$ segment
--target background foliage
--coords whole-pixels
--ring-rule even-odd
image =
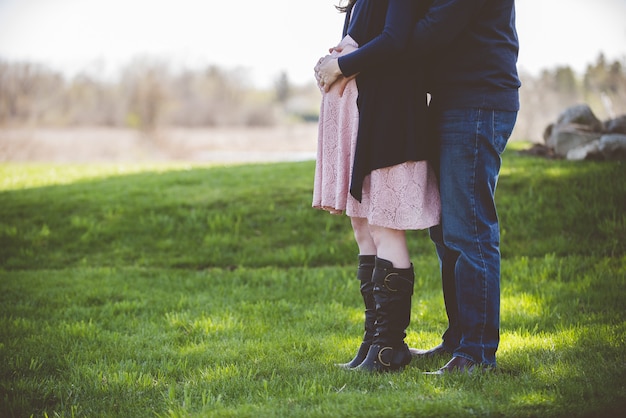
[[[94,126],[127,127],[150,132],[162,127],[273,126],[292,120],[303,121],[315,120],[318,114],[320,94],[314,83],[302,86],[293,85],[285,72],[277,78],[272,89],[260,90],[248,84],[244,70],[230,70],[212,66],[199,70],[174,70],[167,62],[146,57],[137,59],[122,70],[116,79],[104,78],[97,70],[87,71],[69,80],[57,72],[37,63],[0,62],[0,126],[28,126],[49,127]],[[522,73],[521,110],[513,138],[541,142],[544,129],[555,120],[561,111],[574,104],[587,103],[602,121],[626,113],[626,69],[621,61],[609,62],[600,54],[596,62],[589,65],[585,73],[580,76],[567,66],[546,70],[538,76]]]

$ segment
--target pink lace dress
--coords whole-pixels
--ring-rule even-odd
[[[356,82],[352,80],[348,84],[341,98],[336,84],[328,93],[323,93],[320,111],[317,154],[314,183],[313,202],[312,206],[336,214],[346,213],[350,217],[366,218],[370,224],[401,230],[414,230],[427,228],[439,224],[441,210],[437,180],[431,165],[425,161],[411,161],[390,167],[376,170],[366,177],[363,186],[363,195],[360,203],[350,195],[349,190],[353,158],[357,137],[359,115],[356,101],[358,94]],[[347,35],[340,44],[359,46]]]

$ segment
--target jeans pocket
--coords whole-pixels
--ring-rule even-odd
[[[504,151],[511,135],[517,119],[517,112],[503,111],[494,111],[493,120],[494,137],[493,138],[494,142],[493,147],[501,155]]]

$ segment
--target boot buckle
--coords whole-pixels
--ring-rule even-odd
[[[391,361],[387,362],[384,361],[381,356],[386,350],[392,350],[392,347],[382,347],[378,353],[378,361],[385,367],[390,367],[391,365]]]
[[[399,276],[399,274],[397,273],[390,273],[384,278],[383,282],[384,286],[390,291],[393,292],[397,292],[398,290],[391,287],[390,288],[391,282],[390,276]]]

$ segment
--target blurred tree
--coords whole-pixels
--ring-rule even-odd
[[[244,112],[246,92],[247,88],[242,73],[235,71],[227,72],[215,66],[210,66],[202,70],[194,72],[187,70],[182,73],[172,81],[174,100],[175,105],[172,114],[171,122],[176,125],[183,126],[210,126],[239,125],[244,124],[245,119]]]
[[[96,125],[97,126],[119,126],[123,125],[127,107],[119,92],[119,86],[113,83],[100,81],[86,74],[80,74],[71,81],[64,95],[63,106],[65,113],[65,117],[68,123],[74,126]]]
[[[605,117],[614,117],[626,113],[626,73],[622,64],[618,61],[609,64],[603,54],[599,54],[595,64],[587,66],[587,70],[584,77],[585,92],[587,101],[595,104],[602,109]]]
[[[304,86],[293,86],[286,72],[279,74],[270,90],[256,89],[248,85],[245,71],[238,69],[227,69],[211,66],[195,70],[187,69],[174,73],[165,61],[140,57],[124,68],[116,80],[98,76],[102,74],[82,73],[69,82],[58,73],[43,66],[30,63],[11,63],[0,60],[0,124],[4,126],[37,125],[46,126],[130,126],[150,133],[162,126],[196,127],[243,126],[272,126],[285,121],[317,121],[320,94],[314,83]],[[578,75],[568,66],[544,70],[538,77],[521,73],[522,85],[520,92],[521,108],[513,138],[541,142],[544,129],[567,107],[584,102],[588,104],[600,119],[622,115],[626,113],[626,74],[623,61],[609,62],[601,53],[594,64],[589,65],[584,75]]]
[[[276,99],[279,103],[284,105],[288,100],[290,98],[291,88],[289,80],[287,73],[283,71],[276,80],[274,84]]]
[[[575,74],[571,67],[567,66],[557,67],[553,75],[553,91],[558,95],[562,97],[562,99],[568,102],[576,101],[580,99],[579,89],[577,79]]]
[[[598,57],[594,64],[588,66],[584,76],[585,99],[590,105],[594,105],[604,111],[602,116],[607,117],[613,117],[626,113],[626,73],[622,64],[618,60],[610,64],[602,53]]]
[[[57,88],[62,88],[63,81],[59,74],[46,69],[42,66],[29,63],[17,63],[11,64],[4,62],[0,62],[0,121],[4,124],[30,124],[37,123],[50,105],[51,98],[57,96]]]
[[[124,70],[122,77],[122,84],[128,95],[126,98],[128,105],[127,123],[146,132],[151,132],[155,131],[162,119],[168,98],[167,89],[169,77],[169,71],[165,62],[145,59],[136,60]]]

